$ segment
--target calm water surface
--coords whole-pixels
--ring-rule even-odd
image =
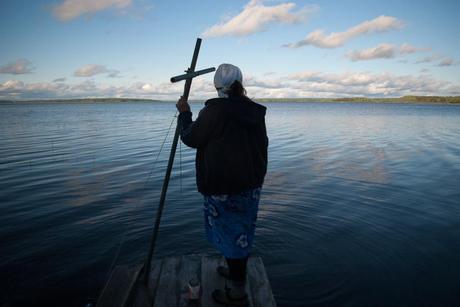
[[[279,306],[454,306],[460,304],[460,106],[338,103],[268,103],[267,126],[270,140],[269,169],[263,191],[253,254],[262,256]],[[11,306],[82,306],[86,299],[97,297],[118,251],[117,264],[139,263],[146,254],[171,142],[172,131],[155,166],[154,162],[174,116],[174,104],[122,103],[116,104],[28,104],[0,106],[0,305],[7,303]],[[182,145],[177,155],[158,242],[158,256],[216,252],[205,240],[201,212],[202,199],[196,191],[194,177],[194,151]],[[192,108],[197,112],[202,104],[193,104]]]

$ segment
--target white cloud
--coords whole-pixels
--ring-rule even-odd
[[[244,82],[244,86],[247,87],[263,88],[268,89],[277,89],[285,87],[285,85],[282,80],[278,79],[262,78],[262,79],[254,77],[254,76],[249,75],[245,77]]]
[[[377,59],[387,59],[395,57],[395,49],[393,45],[385,43],[382,43],[375,47],[361,50],[360,51],[356,50],[351,52],[345,55],[353,61],[357,61]]]
[[[105,66],[104,65],[92,64],[88,64],[78,69],[74,72],[74,76],[81,77],[90,77],[99,74],[107,74],[108,77],[118,77],[119,75],[119,71],[113,69],[109,69]]]
[[[451,66],[456,65],[456,64],[453,58],[439,54],[432,54],[434,55],[424,57],[419,59],[414,62],[414,64],[421,64],[437,62],[436,66],[441,67],[447,67]]]
[[[439,68],[440,67],[450,66],[454,65],[454,60],[452,58],[448,57],[447,57],[443,59],[438,63]]]
[[[438,55],[430,55],[432,56],[427,56],[419,59],[414,62],[416,64],[428,63],[439,60],[442,57]]]
[[[78,69],[74,72],[74,76],[81,77],[89,77],[93,76],[97,74],[105,73],[108,71],[106,67],[104,65],[92,64],[88,64]]]
[[[388,73],[378,74],[366,72],[347,72],[339,74],[332,74],[308,71],[294,74],[276,80],[258,79],[253,80],[251,84],[247,86],[250,97],[270,97],[275,98],[294,97],[353,97],[357,96],[378,97],[397,97],[407,95],[460,95],[460,86],[446,81],[435,79],[427,75],[396,75]],[[280,82],[278,86],[272,87],[276,82]]]
[[[246,74],[244,84],[248,92],[249,97],[259,98],[268,97],[279,98],[294,97],[349,97],[354,96],[387,97],[410,95],[460,95],[460,85],[450,82],[434,78],[425,72],[417,75],[399,75],[388,73],[355,72],[329,73],[313,71],[305,71],[289,75],[269,78],[265,76],[258,77]],[[113,97],[147,98],[165,100],[176,100],[182,93],[184,85],[177,83],[155,83],[143,81],[119,86],[108,85],[91,80],[86,80],[80,83],[70,84],[64,82],[38,83],[26,83],[16,80],[10,80],[0,84],[0,99],[31,99],[64,98]],[[194,81],[190,99],[207,99],[217,96],[211,78],[201,78]]]
[[[294,11],[296,4],[291,2],[278,4],[273,6],[267,6],[263,4],[263,1],[257,0],[251,0],[244,8],[242,12],[226,21],[223,21],[207,29],[202,33],[203,37],[237,36],[244,36],[265,30],[268,25],[272,23],[285,23],[292,24],[306,21],[310,15],[318,9],[317,6],[306,6],[299,10]]]
[[[56,93],[60,93],[65,91],[68,86],[62,83],[32,83],[26,84],[20,81],[16,80],[9,80],[4,83],[0,83],[0,98],[5,99],[17,99],[40,98],[54,98],[56,95]]]
[[[401,45],[399,49],[400,54],[410,54],[421,51],[429,51],[432,49],[428,48],[421,48],[415,47],[409,44],[405,43]]]
[[[0,68],[0,73],[7,74],[25,74],[33,72],[34,68],[32,64],[29,60],[21,58],[13,62],[11,62],[1,67]]]
[[[316,30],[308,34],[306,38],[295,43],[287,44],[283,46],[293,48],[298,48],[303,46],[310,45],[322,48],[336,48],[344,45],[348,41],[359,36],[367,34],[385,32],[402,28],[404,26],[404,22],[394,17],[382,15],[369,21],[363,22],[343,32],[334,32],[326,35],[323,30]]]
[[[379,74],[366,72],[347,72],[339,74],[332,74],[306,71],[306,72],[289,75],[288,79],[294,82],[293,87],[304,90],[310,90],[319,95],[334,96],[392,96],[415,95],[458,95],[459,93],[451,82],[435,79],[428,75],[397,75],[389,73],[383,73]]]
[[[0,85],[0,89],[4,90],[19,89],[23,87],[24,85],[25,84],[21,81],[15,80],[9,80],[4,83]]]
[[[107,76],[111,78],[116,78],[120,77],[120,72],[118,70],[110,69],[112,70],[108,70],[107,73],[108,73]]]
[[[53,12],[56,17],[61,21],[69,21],[82,15],[86,14],[90,14],[110,8],[122,9],[128,7],[132,2],[132,0],[64,0],[63,2],[53,8]]]
[[[345,56],[353,61],[357,61],[377,59],[389,59],[394,58],[397,56],[402,56],[413,53],[423,51],[427,51],[431,49],[427,48],[418,48],[405,43],[398,47],[391,44],[385,43],[381,43],[375,47],[359,50],[355,50],[347,53]],[[400,63],[408,63],[408,59],[399,60]],[[427,58],[428,60],[431,58]]]

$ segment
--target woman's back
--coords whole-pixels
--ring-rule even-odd
[[[203,211],[207,238],[225,257],[229,268],[219,267],[217,272],[230,280],[230,287],[213,291],[212,296],[215,301],[222,304],[244,306],[249,305],[245,288],[247,260],[253,244],[260,194],[267,167],[267,154],[268,140],[265,123],[266,108],[254,102],[245,96],[246,92],[242,84],[242,74],[238,67],[228,64],[221,64],[217,70],[214,79],[214,85],[220,98],[209,99],[193,123],[190,107],[182,96],[178,102],[180,133],[182,141],[187,145],[197,149],[196,160],[196,174],[198,190],[204,195]]]
[[[244,96],[226,98],[218,98],[209,100],[200,115],[206,120],[210,120],[211,124],[207,127],[211,132],[207,140],[197,147],[197,183],[199,191],[204,194],[224,194],[237,193],[252,188],[261,187],[266,172],[268,139],[266,134],[265,121],[265,107],[253,102]]]

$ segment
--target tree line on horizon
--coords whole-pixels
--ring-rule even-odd
[[[348,97],[326,98],[254,98],[252,99],[258,102],[364,102],[376,102],[399,103],[460,103],[460,96],[402,96],[400,97],[391,97],[387,98],[379,97]],[[72,98],[70,99],[48,99],[26,100],[0,100],[0,103],[4,104],[19,103],[35,103],[46,102],[50,103],[54,102],[59,103],[113,103],[136,102],[162,102],[163,100],[140,98]],[[190,100],[193,101],[202,101],[200,100]]]

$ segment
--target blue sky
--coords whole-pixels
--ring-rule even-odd
[[[203,41],[197,68],[205,68],[229,62],[240,67],[243,72],[245,85],[250,97],[320,97],[430,95],[460,95],[460,41],[458,37],[460,2],[456,1],[273,1],[225,1],[97,0],[14,1],[2,0],[0,7],[0,99],[78,98],[89,97],[135,97],[159,99],[176,99],[182,91],[182,84],[169,84],[169,78],[182,72],[189,64],[196,38],[202,37]],[[193,80],[192,98],[205,99],[215,96],[211,74]]]

